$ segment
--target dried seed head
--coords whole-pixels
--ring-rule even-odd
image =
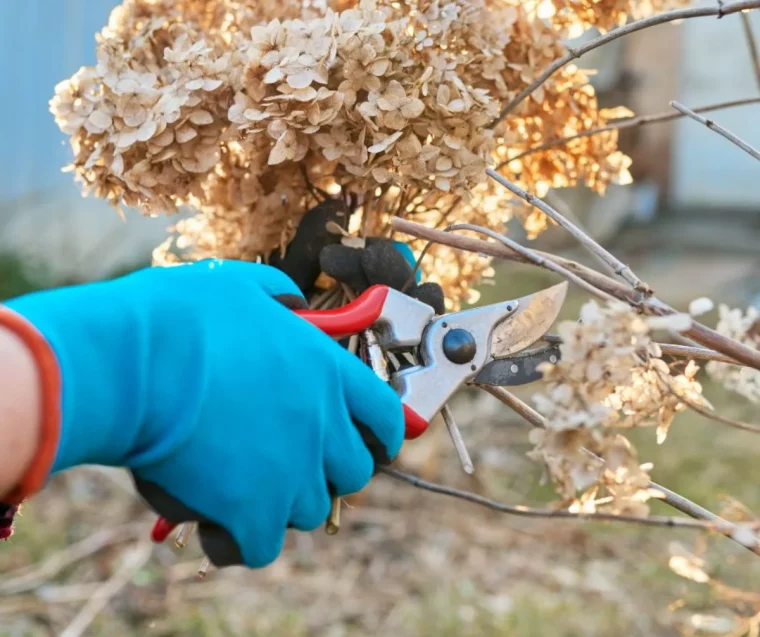
[[[674,373],[662,359],[660,350],[651,340],[650,332],[656,324],[656,319],[640,317],[628,304],[613,302],[603,307],[592,301],[583,306],[579,322],[565,321],[559,325],[558,331],[563,340],[560,361],[555,364],[544,364],[543,371],[548,386],[534,397],[535,408],[546,417],[546,429],[533,431],[531,440],[536,446],[529,456],[544,464],[561,495],[581,511],[601,510],[645,516],[648,510],[646,502],[650,497],[648,469],[640,465],[636,451],[620,431],[628,428],[656,426],[658,442],[663,442],[675,414],[689,403],[705,406],[701,386],[694,378],[699,367],[691,360],[680,373]],[[588,451],[605,461],[596,460]]]

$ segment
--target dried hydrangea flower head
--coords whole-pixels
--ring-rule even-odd
[[[590,10],[600,20],[607,4],[583,0],[545,21],[534,6],[513,0],[334,1],[124,0],[97,38],[97,66],[84,68],[57,86],[50,107],[60,128],[71,137],[74,159],[71,168],[88,193],[152,214],[171,213],[186,205],[197,212],[195,219],[177,224],[175,233],[156,253],[157,259],[193,259],[212,255],[262,260],[286,245],[301,217],[315,202],[314,192],[324,191],[353,201],[357,232],[387,234],[391,217],[400,213],[429,224],[456,221],[500,226],[517,213],[533,236],[546,227],[543,217],[505,199],[486,181],[485,167],[502,163],[546,140],[605,124],[610,114],[600,110],[587,76],[574,66],[564,67],[498,126],[488,127],[505,104],[567,50],[561,40],[569,17],[586,26]],[[609,183],[629,181],[628,159],[617,150],[617,134],[611,132],[584,138],[507,163],[502,170],[519,184],[540,195],[550,188],[582,183],[602,193]],[[442,283],[452,304],[465,297],[489,266],[477,256],[459,256],[455,275],[442,265],[454,252],[436,249],[437,257],[423,266]]]
[[[200,32],[177,17],[163,19],[141,14],[133,16],[135,31],[130,31],[123,12],[115,15],[100,39],[97,53],[98,63],[95,68],[83,68],[70,80],[57,85],[51,109],[61,129],[71,135],[75,154],[74,169],[87,190],[114,203],[140,207],[145,213],[172,212],[193,194],[199,194],[202,179],[220,161],[219,148],[230,91],[227,77],[230,54],[206,42]],[[123,31],[129,36],[117,37]]]
[[[588,511],[599,510],[645,516],[648,512],[647,500],[652,496],[647,468],[639,464],[636,451],[621,432],[627,428],[657,426],[658,442],[663,442],[675,414],[686,407],[686,402],[705,406],[701,385],[694,378],[699,367],[691,360],[680,373],[674,373],[661,358],[660,348],[651,338],[653,326],[662,324],[662,318],[648,319],[637,314],[633,308],[621,302],[611,302],[604,307],[591,300],[583,306],[579,322],[565,321],[559,325],[558,332],[562,339],[560,362],[543,366],[546,389],[533,397],[536,408],[546,417],[546,428],[531,431],[531,440],[535,446],[528,456],[544,465],[560,494],[578,510]]]

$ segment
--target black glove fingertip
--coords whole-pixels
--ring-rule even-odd
[[[370,286],[362,268],[361,257],[362,250],[338,244],[324,247],[320,255],[320,261],[322,272],[347,285],[359,295]]]
[[[412,279],[413,269],[406,259],[395,247],[390,240],[384,241],[374,241],[363,250],[361,256],[361,261],[364,272],[370,285],[381,284],[400,291]]]
[[[211,523],[201,522],[198,525],[199,540],[204,553],[216,568],[222,568],[230,566],[236,566],[244,564],[244,560],[238,545],[231,534],[227,530],[220,526]]]
[[[354,424],[358,431],[365,445],[369,451],[373,459],[376,466],[385,466],[390,465],[391,461],[385,446],[372,429],[358,421],[354,420]]]
[[[407,291],[407,294],[413,298],[433,307],[436,314],[441,315],[445,313],[445,300],[442,288],[436,283],[428,282],[419,285]]]
[[[277,253],[272,255],[269,262],[273,266],[287,274],[296,284],[303,293],[309,292],[320,275],[321,269],[319,257],[322,250],[325,246],[334,244],[340,241],[340,236],[330,232],[327,227],[328,222],[332,221],[343,227],[348,215],[344,202],[339,200],[329,199],[322,202],[307,212],[301,221],[291,242],[287,247],[286,253],[283,258]]]
[[[307,301],[302,297],[296,294],[281,294],[273,298],[290,310],[301,310],[309,308]]]
[[[227,566],[240,565],[244,563],[241,551],[232,534],[222,527],[206,519],[169,494],[156,484],[138,477],[134,472],[130,472],[137,491],[150,508],[164,518],[176,524],[187,522],[197,522],[201,545],[209,559],[215,567],[220,568]]]

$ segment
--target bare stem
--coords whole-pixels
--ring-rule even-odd
[[[740,13],[740,16],[753,68],[756,82],[760,89],[760,56],[758,53],[757,43],[749,20],[749,16],[744,13]]]
[[[512,162],[532,154],[565,145],[574,140],[613,131],[639,127],[646,124],[666,122],[683,118],[685,115],[679,112],[665,112],[655,114],[645,115],[617,120],[604,126],[585,130],[573,135],[547,141],[541,144],[527,149],[512,158],[505,160],[497,166],[496,170],[500,170]],[[694,108],[695,113],[709,112],[746,105],[754,104],[760,102],[760,97],[753,97],[717,103]]]
[[[481,389],[486,391],[495,397],[525,419],[528,423],[537,428],[545,428],[545,418],[526,403],[518,398],[516,395],[502,387],[483,385],[476,385]]]
[[[551,77],[556,72],[569,63],[579,58],[586,53],[621,37],[650,27],[669,22],[691,18],[713,16],[721,17],[746,10],[760,7],[760,0],[742,0],[735,2],[720,2],[711,7],[697,7],[681,9],[665,12],[632,22],[612,30],[596,38],[577,48],[568,48],[568,53],[554,62],[529,85],[524,89],[504,107],[497,118],[489,126],[494,127]]]
[[[760,426],[736,420],[720,415],[709,409],[705,408],[675,392],[674,393],[677,397],[692,410],[701,415],[709,419],[729,426],[738,429],[755,433],[760,433]]]
[[[715,361],[727,363],[735,365],[737,364],[735,360],[729,357],[708,349],[699,347],[673,344],[657,343],[663,354],[672,356]]]
[[[695,346],[673,344],[669,343],[656,343],[664,355],[687,358],[705,360],[710,360],[735,365],[738,363],[731,358],[709,349]],[[559,344],[562,343],[562,339],[558,336],[550,334],[545,334],[544,338],[547,342]]]
[[[205,578],[208,572],[212,567],[209,557],[204,557],[199,566],[197,572],[197,576],[200,578]]]
[[[736,525],[717,520],[713,521],[660,516],[645,517],[599,513],[578,513],[565,510],[552,510],[527,507],[520,505],[510,505],[470,492],[427,481],[416,476],[387,467],[381,466],[377,470],[394,479],[402,481],[424,490],[464,500],[502,513],[524,517],[551,519],[567,519],[585,521],[621,522],[641,525],[674,528],[682,528],[715,531],[732,538],[746,548],[760,555],[760,541],[751,533],[738,535]]]
[[[522,263],[535,264],[523,255],[502,244],[454,234],[432,229],[420,224],[395,217],[391,222],[395,230],[413,236],[453,247]],[[641,301],[640,295],[625,285],[597,271],[571,260],[537,251],[533,251],[573,272],[591,284],[620,300],[629,303],[643,313],[661,316],[676,313],[673,308],[654,297]],[[710,350],[721,353],[734,360],[738,364],[760,370],[760,352],[734,340],[726,337],[693,320],[692,326],[682,334]]]
[[[450,408],[447,403],[442,409],[441,413],[461,464],[464,472],[469,475],[474,474],[474,465],[452,413]]]
[[[637,291],[649,295],[651,291],[648,286],[638,279],[631,269],[620,261],[575,225],[568,220],[555,209],[542,200],[522,189],[489,167],[486,174],[516,195],[541,211],[566,230],[602,262],[611,267],[614,272],[623,279]]]
[[[606,292],[590,284],[574,273],[560,265],[546,258],[540,254],[530,249],[523,246],[506,236],[474,224],[463,223],[450,226],[446,231],[464,230],[468,230],[486,235],[498,241],[523,256],[529,261],[539,266],[560,274],[581,287],[588,292],[606,301],[615,300],[612,296]]]
[[[729,131],[713,121],[702,116],[676,101],[671,101],[671,106],[685,115],[691,118],[724,137],[749,154],[755,159],[760,160],[760,152],[756,149]]]
[[[193,522],[185,523],[181,525],[178,533],[175,540],[175,545],[181,549],[185,547],[190,537],[195,530],[197,523]]]

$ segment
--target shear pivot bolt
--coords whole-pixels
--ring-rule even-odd
[[[451,361],[457,364],[466,364],[473,360],[476,353],[476,342],[473,336],[469,331],[460,328],[456,328],[451,330],[444,336],[442,345],[445,356]]]

